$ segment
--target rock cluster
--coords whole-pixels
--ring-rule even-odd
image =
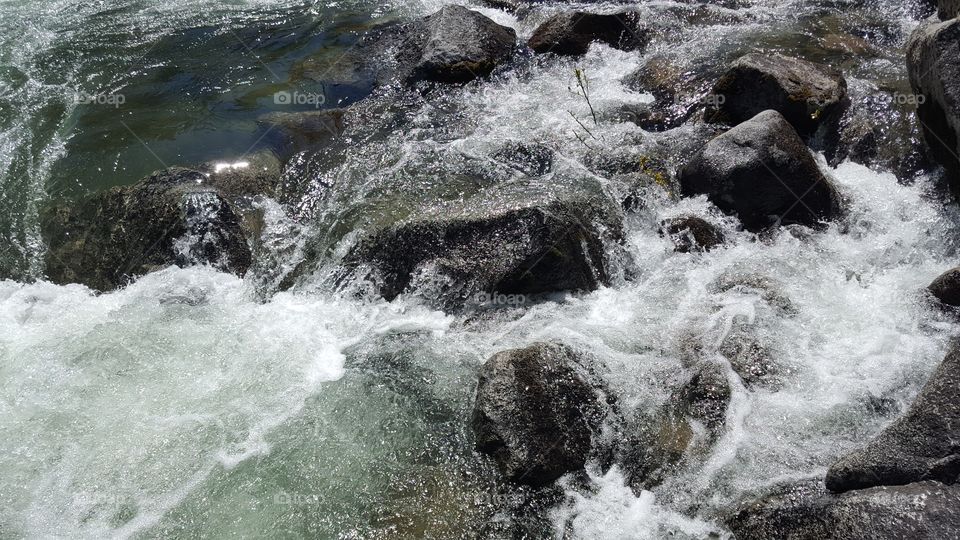
[[[800,241],[844,216],[844,197],[808,147],[826,139],[828,156],[868,161],[875,154],[883,129],[850,111],[847,81],[839,70],[800,58],[754,53],[715,67],[718,78],[684,72],[659,53],[623,81],[627,87],[654,95],[654,104],[632,113],[636,125],[662,134],[671,148],[654,159],[635,153],[587,147],[583,178],[563,178],[564,157],[547,143],[500,142],[481,160],[505,171],[509,181],[478,180],[456,195],[431,197],[349,231],[332,262],[338,284],[363,282],[365,292],[390,301],[409,293],[418,294],[454,314],[479,293],[528,295],[596,290],[631,272],[621,260],[625,209],[639,215],[651,187],[664,198],[702,197],[715,209],[755,234],[790,225]],[[636,492],[659,485],[684,466],[696,466],[724,434],[734,386],[754,392],[777,373],[777,364],[755,335],[732,333],[710,351],[728,363],[696,359],[662,405],[622,417],[617,400],[603,380],[602,362],[564,344],[540,343],[496,353],[481,367],[470,423],[478,452],[490,458],[507,482],[540,489],[597,461],[621,465]],[[136,183],[47,208],[43,221],[48,279],[109,291],[151,271],[171,265],[207,265],[243,276],[255,261],[258,230],[254,198],[296,192],[318,178],[282,175],[280,161],[302,159],[328,145],[321,166],[336,162],[343,147],[329,145],[347,129],[350,108],[266,115],[260,121],[276,154],[260,154],[244,167],[222,164],[169,168]],[[955,537],[960,524],[960,399],[960,350],[954,350],[937,368],[909,411],[863,447],[841,458],[821,480],[791,485],[739,506],[724,521],[739,538],[830,538]],[[462,6],[448,6],[425,18],[377,27],[334,61],[306,60],[293,71],[316,82],[398,91],[428,99],[432,90],[481,80],[523,62],[570,62],[553,56],[584,55],[595,42],[624,51],[644,50],[657,31],[637,10],[612,13],[565,11],[547,18],[522,45],[515,31]],[[913,91],[925,98],[916,111],[930,150],[960,191],[960,33],[955,0],[937,2],[942,22],[925,22],[909,40],[908,64]],[[649,219],[676,251],[702,257],[737,237],[695,212]],[[794,315],[796,308],[769,280],[729,283],[721,279],[715,290],[750,286],[782,317]],[[946,305],[960,306],[960,270],[954,269],[930,284],[930,293]],[[378,112],[389,129],[400,129],[405,101]],[[520,14],[541,2],[488,0],[485,4]],[[612,177],[629,186],[617,194],[605,182]],[[323,183],[324,195],[343,188]],[[345,207],[365,203],[343,196]]]

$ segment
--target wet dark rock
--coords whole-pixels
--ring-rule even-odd
[[[938,276],[928,287],[928,289],[932,295],[945,305],[956,307],[960,307],[960,268],[954,268]]]
[[[405,23],[387,25],[372,29],[354,46],[331,56],[320,56],[303,61],[295,70],[297,76],[326,84],[357,86],[366,90],[395,81],[410,83],[421,81],[433,81],[445,83],[461,83],[485,76],[513,55],[517,44],[516,35],[513,29],[499,25],[480,13],[452,4],[427,17]]]
[[[233,205],[207,183],[207,175],[195,169],[171,168],[156,173],[132,186],[116,188],[96,194],[78,202],[58,204],[47,209],[42,219],[42,232],[47,245],[46,276],[55,283],[80,283],[97,290],[108,291],[124,285],[136,277],[170,265],[206,264],[242,276],[251,265],[251,255],[240,215]]]
[[[607,412],[609,395],[578,353],[565,345],[537,343],[525,348],[500,352],[489,359],[481,370],[472,422],[478,451],[493,457],[503,475],[512,482],[537,486],[547,484],[568,473],[582,469],[591,453]]]
[[[826,477],[826,487],[832,491],[839,492],[883,485],[899,485],[926,480],[935,480],[951,484],[960,480],[960,431],[960,348],[954,347],[934,372],[908,411],[863,448],[845,456],[830,468]]]
[[[922,24],[911,36],[908,44],[907,57],[908,70],[913,91],[924,99],[918,99],[917,116],[922,126],[923,135],[932,157],[946,169],[948,180],[955,193],[960,193],[960,160],[958,156],[960,136],[960,56],[956,52],[960,44],[960,20],[956,19],[945,22]]]
[[[702,362],[694,370],[693,375],[673,393],[662,409],[652,414],[644,412],[639,413],[627,430],[628,436],[619,459],[627,474],[629,485],[636,491],[653,488],[675,473],[683,464],[703,458],[722,433],[727,410],[731,396],[731,391],[724,368],[718,364]]]
[[[839,135],[836,147],[825,148],[825,154],[831,165],[836,166],[846,159],[868,166],[873,169],[893,172],[900,179],[914,178],[918,173],[931,170],[933,165],[923,144],[918,144],[922,137],[921,126],[917,121],[915,112],[917,96],[913,95],[908,82],[903,81],[892,87],[881,89],[863,81],[858,81],[850,86],[851,107],[845,112],[839,123]]]
[[[642,111],[638,111],[631,120],[642,128],[651,131],[664,131],[678,127],[706,105],[708,89],[706,82],[693,71],[684,69],[677,63],[665,55],[658,55],[653,57],[623,79],[623,84],[634,91],[649,92],[655,100]]]
[[[539,176],[549,173],[553,167],[554,151],[543,145],[531,144],[515,141],[511,141],[498,149],[493,155],[492,158],[528,176]]]
[[[831,125],[838,120],[847,105],[847,84],[841,73],[833,68],[799,59],[778,55],[749,54],[737,60],[713,87],[713,97],[705,114],[706,120],[734,125],[745,121],[768,109],[776,110],[804,137],[809,137],[821,126]]]
[[[203,185],[208,185],[216,189],[220,194],[233,203],[241,206],[253,199],[260,196],[272,197],[275,193],[280,180],[281,170],[280,163],[276,156],[270,151],[262,151],[246,156],[209,162],[196,167],[197,171],[204,173]]]
[[[536,53],[543,54],[548,52],[560,55],[580,55],[586,53],[591,43],[598,41],[618,49],[627,50],[638,50],[646,46],[650,39],[649,32],[640,22],[638,13],[632,11],[610,14],[597,14],[578,11],[571,11],[558,14],[548,19],[537,28],[528,42],[528,46]]]
[[[960,539],[960,488],[933,482],[922,482],[896,487],[878,487],[836,495],[826,492],[821,481],[817,479],[775,489],[771,493],[756,500],[741,505],[724,520],[738,540],[765,540],[773,538],[788,538],[794,540],[890,540],[907,538],[916,539]]]
[[[741,379],[744,385],[748,388],[760,386],[776,386],[776,376],[780,373],[780,368],[773,359],[769,350],[762,342],[748,332],[733,332],[725,338],[718,350],[730,363],[733,370]]]
[[[416,288],[425,277],[443,288],[432,291],[454,308],[478,293],[529,294],[571,290],[592,290],[610,281],[610,270],[605,248],[618,242],[622,235],[619,209],[597,186],[583,188],[510,184],[491,188],[468,200],[440,203],[361,239],[345,260],[347,269],[356,268],[386,299],[392,299],[406,290]]]
[[[937,12],[938,15],[941,20],[946,21],[957,18],[960,13],[960,0],[936,0]]]
[[[877,158],[879,149],[879,141],[883,135],[879,126],[866,114],[860,114],[850,117],[841,122],[838,148],[831,160],[831,165],[835,166],[844,160],[848,159],[854,162],[869,165]]]
[[[794,224],[817,226],[823,221],[837,217],[841,212],[841,199],[832,184],[821,172],[806,146],[791,126],[778,112],[770,110],[763,112],[710,141],[698,156],[694,157],[680,172],[679,179],[682,195],[689,196],[704,194],[725,213],[738,216],[745,228],[751,231],[759,231],[771,226]]]
[[[675,245],[675,251],[685,253],[696,251],[708,251],[724,243],[724,235],[718,227],[700,217],[689,215],[664,220],[661,224],[661,234],[669,236]]]
[[[412,72],[412,78],[454,83],[466,82],[477,77],[485,76],[513,53],[517,39],[513,29],[499,25],[480,13],[454,5],[445,7],[424,19],[426,38]]]

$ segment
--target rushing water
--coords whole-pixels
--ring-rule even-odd
[[[274,285],[319,242],[337,251],[347,230],[370,222],[341,213],[345,199],[310,201],[314,222],[351,225],[332,238],[266,202],[267,235],[277,263],[242,280],[207,268],[166,269],[109,295],[43,282],[37,212],[43,201],[129,183],[162,166],[242,155],[264,144],[254,119],[279,107],[273,92],[292,88],[299,59],[350,46],[353,33],[379,19],[427,15],[445,2],[146,2],[42,0],[0,2],[0,278],[0,385],[0,538],[202,537],[215,536],[354,538],[470,537],[491,519],[505,493],[490,464],[473,454],[467,423],[478,368],[491,353],[541,340],[561,340],[590,351],[606,363],[607,377],[626,409],[655,407],[686,368],[685,351],[694,343],[722,362],[719,346],[727,337],[747,332],[762,344],[777,364],[777,384],[747,389],[731,371],[733,395],[724,433],[708,457],[650,492],[634,495],[617,467],[603,474],[591,465],[592,489],[565,482],[567,497],[546,514],[545,537],[566,530],[574,538],[700,537],[723,530],[714,519],[726,504],[774,482],[821,474],[838,455],[875,433],[909,403],[959,328],[930,305],[920,291],[938,272],[955,265],[958,216],[945,205],[935,177],[904,177],[850,163],[824,168],[850,203],[846,219],[821,232],[785,231],[757,240],[699,199],[679,200],[651,192],[642,211],[627,217],[628,249],[635,260],[634,277],[590,294],[558,295],[470,320],[429,309],[416,295],[390,303],[333,292],[320,265],[283,293]],[[402,207],[409,192],[382,195],[388,178],[402,178],[422,197],[453,188],[441,182],[467,164],[480,163],[505,140],[544,143],[560,153],[553,179],[580,176],[614,189],[609,179],[586,170],[592,151],[642,151],[656,138],[631,124],[603,120],[585,145],[571,116],[587,119],[590,109],[571,89],[575,67],[590,77],[592,105],[601,113],[651,99],[620,82],[644,57],[595,45],[583,59],[531,59],[488,82],[449,90],[444,96],[373,105],[407,109],[407,127],[353,149],[321,177],[347,182],[346,199],[381,197]],[[805,2],[747,2],[738,10],[710,7],[710,23],[670,21],[656,10],[684,6],[662,1],[640,6],[676,27],[644,54],[669,53],[689,66],[723,62],[757,46],[843,64],[852,88],[905,89],[902,47],[918,11],[896,2]],[[707,254],[679,254],[655,231],[658,220],[692,210],[721,223],[729,243]],[[843,25],[857,27],[871,51],[856,59],[812,46]],[[526,37],[550,9],[520,21],[501,11],[481,10]],[[77,104],[76,94],[125,96],[123,105]],[[773,284],[769,288],[715,286],[731,276]],[[359,95],[332,91],[329,103],[352,103]]]

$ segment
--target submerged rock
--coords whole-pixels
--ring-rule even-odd
[[[273,146],[277,154],[286,159],[303,150],[316,149],[327,144],[338,137],[344,132],[345,124],[346,110],[340,108],[301,112],[274,112],[261,116],[257,121],[265,130],[264,139]]]
[[[742,505],[725,519],[726,523],[738,540],[765,540],[773,538],[787,538],[795,540],[855,540],[934,539],[960,538],[960,488],[933,482],[922,482],[896,487],[878,487],[836,495],[826,492],[818,479],[778,489],[766,496]]]
[[[956,307],[960,307],[960,266],[947,271],[936,278],[928,287],[928,289],[932,295],[945,305]]]
[[[761,341],[746,331],[737,331],[732,333],[725,338],[718,350],[729,362],[732,368],[747,388],[753,388],[759,386],[776,387],[780,368],[774,361],[770,352]]]
[[[472,421],[478,451],[492,456],[504,476],[513,482],[537,486],[547,484],[567,473],[582,469],[591,453],[608,410],[611,397],[598,380],[584,364],[583,358],[567,346],[537,342],[529,347],[500,352],[489,359],[481,370]]]
[[[908,411],[863,448],[844,457],[830,468],[826,477],[826,486],[832,491],[839,492],[883,485],[899,485],[926,480],[935,480],[951,484],[960,480],[960,410],[960,348],[955,347],[934,372]]]
[[[629,431],[620,460],[627,474],[629,486],[638,492],[660,484],[686,462],[702,458],[723,432],[726,414],[731,396],[731,391],[724,368],[717,364],[702,361],[689,380],[675,391],[662,409],[652,414],[640,412]]]
[[[592,290],[610,281],[611,271],[605,249],[621,239],[621,215],[615,203],[599,190],[511,184],[489,189],[470,199],[440,203],[361,239],[345,260],[347,268],[359,268],[363,276],[371,280],[379,294],[390,300],[414,286],[419,277],[444,285],[444,290],[433,291],[455,305],[478,293],[528,294],[572,290]]]
[[[42,232],[47,245],[46,276],[55,283],[80,283],[97,290],[108,291],[124,285],[136,277],[172,264],[182,266],[205,264],[243,276],[251,263],[251,254],[240,215],[232,204],[209,184],[205,173],[193,169],[171,168],[156,173],[132,186],[115,188],[96,194],[76,203],[59,204],[48,209],[42,221]]]
[[[736,60],[729,70],[715,84],[706,117],[708,121],[729,123],[734,125],[747,120],[768,109],[777,110],[804,138],[812,135],[819,127],[838,120],[847,104],[847,84],[841,73],[833,68],[799,59],[776,55],[750,54]]]
[[[960,44],[960,19],[954,19],[946,22],[922,24],[911,36],[907,48],[907,65],[912,89],[918,95],[917,115],[920,121],[925,140],[933,158],[945,167],[949,182],[955,193],[960,193],[960,115],[960,57],[956,52]]]
[[[725,213],[738,216],[745,229],[756,232],[771,226],[794,224],[817,226],[823,221],[833,219],[841,213],[841,199],[831,182],[821,172],[806,146],[788,122],[777,111],[767,110],[715,138],[681,170],[679,180],[682,194],[686,196],[704,194]]]
[[[724,243],[724,235],[720,229],[706,220],[696,216],[687,215],[668,219],[661,223],[661,234],[670,237],[675,246],[675,251],[683,253],[695,251],[708,251]]]
[[[528,42],[528,46],[536,53],[541,54],[550,52],[560,55],[580,55],[586,53],[591,43],[598,41],[618,49],[627,50],[636,50],[645,47],[649,40],[649,31],[639,22],[639,14],[631,11],[611,14],[598,14],[579,11],[571,11],[558,14],[548,19],[537,28]]]

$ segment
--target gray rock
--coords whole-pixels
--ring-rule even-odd
[[[624,85],[633,90],[651,93],[655,100],[644,109],[637,110],[631,121],[648,131],[662,131],[675,128],[687,121],[691,116],[706,105],[707,101],[708,86],[703,76],[695,70],[685,68],[675,60],[665,55],[657,55],[648,60],[636,70],[623,78]]]
[[[440,203],[361,239],[345,259],[346,269],[359,268],[385,298],[392,299],[406,290],[416,287],[415,278],[426,275],[444,288],[433,292],[454,307],[479,293],[530,294],[570,290],[592,290],[608,282],[611,275],[605,249],[621,239],[621,214],[616,204],[597,187],[577,189],[543,185],[522,185],[516,183],[491,188],[470,199]]]
[[[298,65],[295,71],[297,75],[312,80],[329,84],[341,84],[362,87],[384,85],[397,81],[412,83],[425,80],[449,83],[461,83],[487,75],[497,66],[509,59],[515,51],[517,43],[515,30],[497,24],[482,14],[456,5],[450,5],[427,17],[405,23],[395,23],[372,29],[354,46],[340,54],[309,59]]]
[[[938,9],[938,15],[940,19],[945,21],[957,18],[960,13],[960,0],[936,0],[935,3]]]
[[[629,485],[637,492],[654,487],[676,472],[683,464],[702,459],[721,434],[723,430],[731,392],[724,367],[713,363],[701,362],[687,381],[674,392],[662,409],[653,413],[639,412],[628,430],[619,460],[626,471]]]
[[[955,347],[934,372],[908,411],[864,447],[842,458],[829,469],[826,478],[827,489],[837,492],[883,485],[899,485],[926,480],[935,480],[952,484],[960,479],[960,377],[960,348]]]
[[[922,482],[896,487],[878,487],[836,495],[826,492],[818,479],[776,489],[771,493],[754,501],[743,504],[724,519],[738,540],[765,540],[774,538],[789,540],[843,540],[960,539],[960,488],[933,482]]]
[[[709,121],[729,123],[734,125],[747,120],[768,109],[776,110],[790,122],[801,136],[808,137],[820,127],[837,121],[848,103],[846,81],[840,72],[830,67],[795,58],[778,55],[749,54],[736,60],[727,72],[718,80],[713,89],[713,96],[704,117]]]
[[[567,473],[582,469],[590,455],[608,410],[609,395],[576,352],[564,345],[537,343],[528,347],[500,352],[490,358],[482,368],[473,413],[472,425],[478,450],[493,457],[503,475],[512,482],[538,486],[547,484]]]
[[[945,167],[949,182],[955,193],[960,193],[960,161],[958,157],[960,137],[960,56],[956,52],[960,44],[960,20],[954,19],[946,22],[922,24],[911,36],[907,48],[908,71],[912,88],[922,99],[918,99],[917,113],[927,145],[933,158]]]
[[[675,251],[685,253],[695,251],[708,251],[724,243],[724,235],[720,229],[706,220],[696,216],[687,215],[668,219],[661,223],[661,234],[670,237],[675,246]]]
[[[579,11],[571,11],[558,14],[548,19],[537,28],[528,42],[528,46],[537,54],[552,53],[560,55],[580,55],[586,53],[591,43],[598,41],[622,50],[638,50],[646,46],[650,39],[649,32],[640,22],[638,13],[630,11],[611,14],[598,14]]]
[[[517,39],[513,29],[498,25],[484,15],[453,4],[424,19],[427,37],[420,53],[420,57],[413,69],[413,78],[445,82],[465,82],[488,74],[513,53]]]
[[[759,386],[776,387],[778,382],[777,378],[781,369],[773,359],[771,353],[762,342],[745,330],[730,333],[717,350],[730,362],[732,368],[737,374],[747,388],[753,388]]]
[[[175,264],[180,266],[207,264],[242,276],[251,265],[251,254],[241,217],[235,207],[209,184],[205,173],[194,169],[172,168],[155,173],[133,186],[115,188],[91,196],[78,202],[54,205],[45,211],[41,225],[47,247],[46,276],[55,283],[80,283],[97,290],[108,291],[124,285],[133,279],[156,269]]]
[[[937,277],[928,287],[931,294],[941,302],[949,306],[960,307],[960,268],[953,268]]]
[[[859,114],[844,120],[840,128],[839,144],[836,152],[831,158],[831,165],[835,166],[846,159],[863,164],[869,164],[877,157],[879,140],[882,136],[881,130],[867,114]]]
[[[763,112],[710,141],[703,150],[682,169],[679,176],[681,192],[685,197],[704,194],[725,213],[738,216],[746,229],[757,232],[771,226],[795,224],[818,226],[823,221],[837,217],[841,212],[841,199],[831,182],[822,174],[806,146],[791,126],[778,112],[770,110]]]

